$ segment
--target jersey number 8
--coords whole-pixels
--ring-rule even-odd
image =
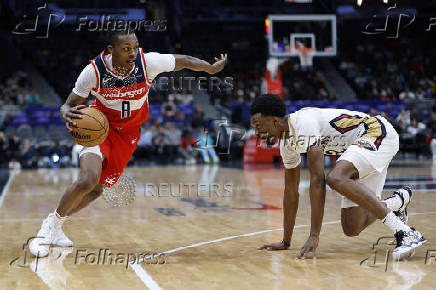
[[[121,112],[121,117],[122,119],[129,118],[131,114],[130,109],[130,102],[128,101],[122,101]]]

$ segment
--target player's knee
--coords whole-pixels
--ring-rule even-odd
[[[77,181],[77,186],[82,192],[87,193],[93,190],[99,182],[99,178],[98,174],[92,172],[88,172],[88,173],[82,175]]]
[[[102,195],[103,191],[103,187],[99,184],[94,188],[93,193],[94,195],[98,197],[98,196]]]
[[[360,230],[356,225],[355,223],[349,221],[349,219],[343,219],[342,217],[341,223],[343,231],[346,236],[352,237],[357,236],[360,234]]]
[[[346,236],[353,237],[358,236],[360,234],[360,230],[353,226],[349,226],[342,224],[343,231]]]
[[[336,189],[341,185],[339,184],[343,181],[343,177],[339,176],[338,174],[333,171],[332,171],[327,175],[326,180],[326,182],[331,188]]]

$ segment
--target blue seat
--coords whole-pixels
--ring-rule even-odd
[[[386,111],[388,110],[388,106],[383,104],[380,104],[376,106],[376,110],[380,112]]]

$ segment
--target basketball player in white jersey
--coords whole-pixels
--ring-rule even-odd
[[[338,109],[304,108],[286,116],[286,106],[277,95],[263,95],[255,99],[251,107],[251,121],[257,136],[271,145],[280,142],[280,150],[285,168],[285,184],[283,204],[284,212],[284,236],[281,242],[265,245],[258,249],[277,250],[289,249],[298,207],[300,170],[300,153],[307,153],[308,166],[310,178],[311,229],[309,238],[296,257],[305,258],[310,252],[314,256],[318,244],[324,211],[326,184],[343,196],[341,207],[341,222],[344,233],[348,236],[356,236],[378,218],[393,231],[397,242],[392,256],[396,259],[400,259],[425,242],[425,238],[416,230],[407,226],[407,207],[411,200],[412,192],[410,188],[404,187],[394,192],[392,196],[384,200],[380,200],[389,164],[399,148],[399,136],[389,122],[381,116],[372,117],[361,112]],[[324,154],[333,155],[341,155],[332,170],[325,177],[324,168]]]
[[[50,245],[67,246],[73,246],[72,241],[62,232],[62,225],[68,217],[85,207],[102,194],[103,186],[109,187],[116,183],[137,147],[137,142],[140,137],[140,125],[148,120],[148,92],[154,78],[161,73],[180,70],[185,68],[196,71],[202,71],[212,74],[220,72],[225,66],[227,55],[223,55],[212,64],[194,57],[184,55],[162,54],[154,52],[144,53],[135,34],[125,31],[111,34],[108,45],[104,51],[96,57],[84,68],[66,102],[61,108],[61,116],[65,121],[68,128],[76,126],[75,119],[81,118],[81,111],[90,93],[95,96],[96,102],[92,105],[104,113],[109,122],[109,133],[107,138],[102,144],[92,147],[85,147],[80,153],[80,169],[79,178],[67,188],[55,211],[44,220],[36,237],[30,242],[29,249],[32,254],[39,257],[44,257],[48,255]]]

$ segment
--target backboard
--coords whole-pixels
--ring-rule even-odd
[[[295,48],[299,47],[314,48],[313,57],[319,57],[336,56],[337,52],[336,15],[269,15],[265,22],[270,57],[297,57],[299,55]]]

